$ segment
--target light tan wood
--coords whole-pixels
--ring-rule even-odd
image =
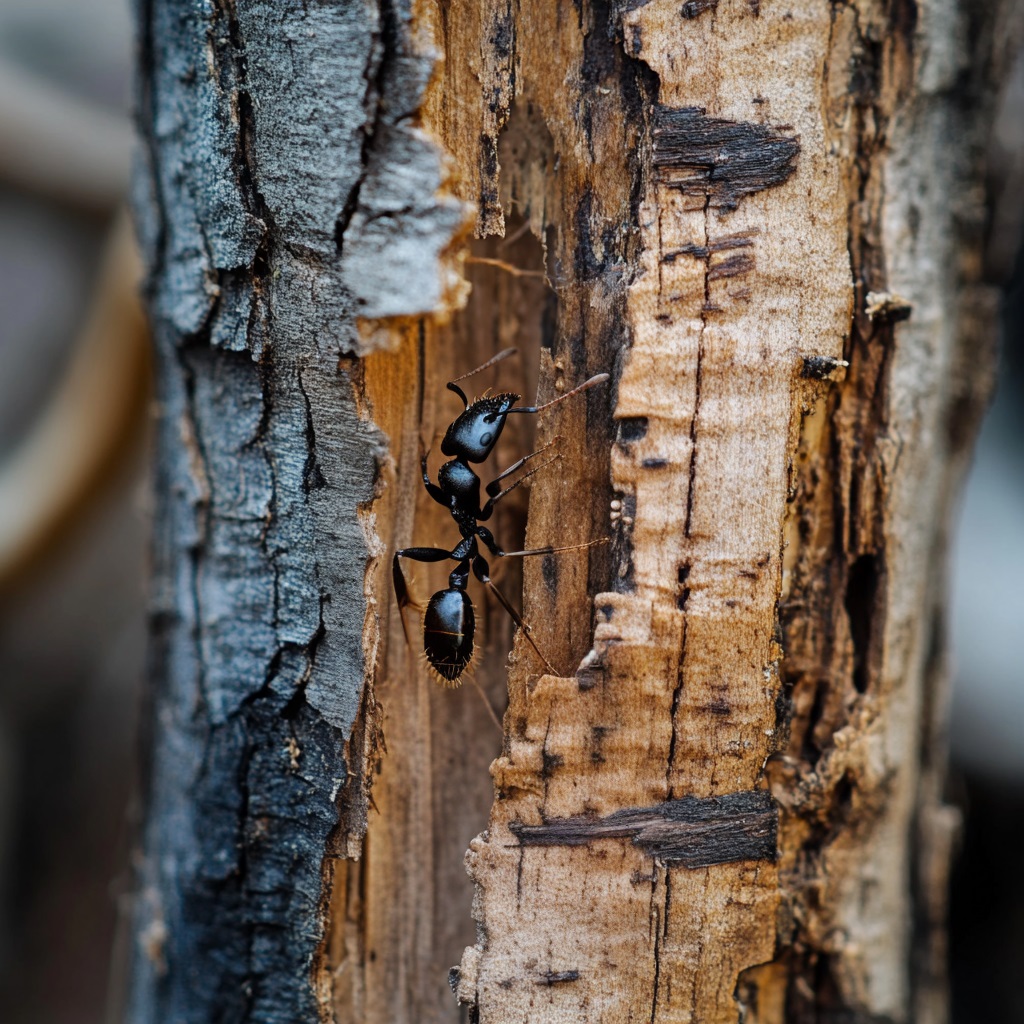
[[[610,474],[616,499],[635,507],[632,524],[615,527],[631,534],[633,589],[598,595],[594,648],[580,677],[513,686],[526,727],[494,770],[498,794],[487,840],[475,843],[471,863],[481,891],[479,914],[488,939],[461,994],[477,998],[483,1019],[736,1021],[739,1009],[732,996],[744,970],[773,958],[780,895],[774,857],[719,864],[696,870],[654,859],[616,839],[571,849],[523,850],[508,831],[509,824],[642,807],[677,798],[722,796],[764,786],[763,765],[777,748],[775,704],[780,688],[775,620],[780,588],[790,460],[805,356],[841,360],[851,298],[843,159],[828,146],[819,95],[831,27],[827,10],[785,18],[780,10],[755,19],[738,4],[680,26],[677,4],[653,3],[629,12],[623,34],[658,75],[663,106],[704,108],[707,118],[785,126],[780,133],[799,139],[799,157],[788,181],[739,199],[735,210],[676,187],[693,169],[666,169],[650,176],[639,211],[641,255],[628,296],[630,347],[618,389],[615,418],[645,423],[643,437],[614,447]],[[545,973],[575,973],[577,980],[538,988]],[[593,758],[595,725],[601,729],[600,759]],[[735,273],[726,259],[744,255]]]
[[[336,1020],[454,1020],[442,988],[442,958],[465,930],[453,922],[469,898],[452,873],[453,835],[479,822],[468,855],[477,931],[454,978],[458,997],[485,1024],[521,1021],[784,1022],[845,1013],[857,1020],[943,1021],[942,889],[957,817],[942,803],[943,561],[950,506],[989,383],[991,303],[977,267],[978,221],[953,222],[949,206],[979,167],[931,159],[964,125],[945,100],[967,56],[957,4],[921,4],[916,18],[868,1],[842,6],[727,0],[654,0],[612,12],[552,3],[422,5],[417,17],[441,58],[421,112],[423,126],[449,154],[452,192],[476,207],[478,236],[506,232],[513,242],[476,243],[467,309],[425,323],[422,344],[406,330],[398,354],[367,360],[366,395],[396,459],[367,525],[388,545],[441,542],[453,528],[421,492],[415,436],[433,437],[451,417],[442,383],[513,341],[525,349],[524,393],[547,399],[601,370],[614,373],[613,388],[561,406],[536,424],[536,445],[559,437],[559,472],[537,477],[531,490],[526,545],[610,542],[524,569],[524,612],[537,642],[563,675],[549,675],[521,636],[510,659],[503,748],[490,767],[495,797],[485,824],[480,773],[493,745],[475,693],[432,690],[385,605],[384,559],[368,582],[382,629],[376,686],[386,740],[375,797],[358,889],[333,909]],[[506,625],[489,615],[481,680],[496,704],[503,697]],[[502,465],[530,448],[512,437]]]

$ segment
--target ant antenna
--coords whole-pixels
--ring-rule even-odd
[[[610,537],[603,537],[592,541],[573,545],[553,547],[547,547],[500,553],[502,557],[522,557],[534,555],[549,554],[588,549],[597,546],[609,543]]]
[[[606,381],[611,377],[608,373],[600,373],[590,378],[582,384],[542,405],[531,407],[521,407],[509,409],[507,413],[539,413],[564,400]]]
[[[514,347],[510,347],[503,350],[476,368],[448,382],[446,387],[458,395],[464,401],[464,406],[468,407],[468,400],[462,389],[458,387],[458,382],[466,379],[517,353],[518,349]]]
[[[468,378],[517,353],[518,349],[513,346],[503,350],[476,368],[452,380],[451,383],[455,383],[464,380]]]

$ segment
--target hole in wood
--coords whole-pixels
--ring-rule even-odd
[[[631,417],[618,420],[618,428],[617,441],[621,444],[629,444],[642,440],[648,432],[648,419],[644,417]]]

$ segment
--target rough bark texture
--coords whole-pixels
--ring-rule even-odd
[[[379,593],[366,587],[379,548],[365,509],[376,493],[388,441],[366,414],[358,316],[417,315],[442,307],[452,278],[440,256],[466,221],[463,204],[439,194],[443,156],[410,121],[433,65],[412,53],[400,10],[361,4],[143,2],[138,6],[142,76],[139,116],[146,146],[137,205],[158,354],[159,413],[152,607],[152,767],[137,926],[142,954],[136,962],[129,1018],[139,1021],[307,1021],[318,1013],[310,966],[322,939],[331,859],[354,851],[365,827],[364,775],[378,720],[370,688],[376,639],[364,640]]]
[[[435,1021],[459,1019],[446,974],[477,1021],[941,1021],[944,881],[955,820],[942,803],[943,577],[948,510],[991,375],[991,304],[977,256],[985,222],[981,159],[990,102],[1018,29],[992,3],[680,1],[373,3],[139,0],[143,159],[137,203],[160,366],[152,634],[152,756],[131,1021]],[[524,610],[537,642],[564,675],[550,676],[520,637],[505,673],[510,631],[502,613],[477,596],[480,685],[507,714],[501,739],[474,690],[440,691],[401,639],[384,553],[400,545],[453,543],[455,526],[423,492],[417,457],[459,409],[442,383],[511,343],[524,354],[499,368],[502,387],[548,398],[596,372],[612,371],[613,385],[509,426],[498,453],[501,467],[558,435],[561,462],[534,478],[526,543],[612,542],[524,565]],[[493,526],[507,549],[519,543],[526,507],[510,499]],[[420,569],[419,597],[442,585],[445,567]],[[461,853],[470,844],[476,941]],[[518,592],[518,567],[504,566],[503,588]]]

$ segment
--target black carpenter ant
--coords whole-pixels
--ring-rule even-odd
[[[450,424],[441,445],[442,453],[452,458],[439,468],[437,485],[429,479],[426,453],[421,457],[422,482],[433,499],[450,510],[463,538],[452,550],[433,547],[415,547],[398,550],[393,557],[393,580],[404,633],[409,640],[404,608],[413,604],[399,560],[404,557],[427,563],[452,560],[458,563],[449,576],[449,586],[431,596],[423,615],[424,653],[442,685],[457,686],[473,657],[475,621],[473,605],[467,593],[470,570],[493,593],[552,674],[558,674],[537,647],[519,614],[490,579],[488,562],[478,550],[478,538],[493,557],[506,558],[548,554],[580,547],[547,547],[511,552],[499,548],[491,532],[480,523],[489,519],[497,502],[554,459],[541,464],[502,490],[501,482],[552,445],[548,444],[508,467],[486,486],[487,502],[480,504],[480,480],[469,463],[482,463],[495,447],[510,413],[537,413],[609,379],[608,373],[597,374],[576,388],[543,405],[528,407],[514,407],[521,395],[504,392],[470,402],[457,383],[484,370],[517,351],[509,347],[474,370],[446,384],[463,401],[464,411]]]

